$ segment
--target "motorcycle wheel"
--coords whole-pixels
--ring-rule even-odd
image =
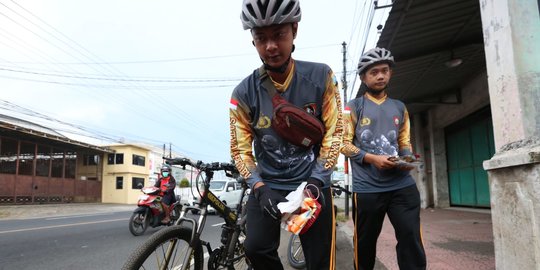
[[[304,255],[299,236],[298,235],[292,234],[289,240],[287,253],[288,261],[290,266],[296,269],[305,269],[306,265]]]
[[[135,236],[139,236],[144,234],[148,227],[149,226],[150,218],[148,214],[148,210],[143,213],[139,212],[135,213],[132,214],[129,221],[129,229],[131,233]]]

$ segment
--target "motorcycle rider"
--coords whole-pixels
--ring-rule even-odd
[[[176,198],[174,190],[176,186],[176,179],[172,176],[171,171],[172,171],[170,165],[166,164],[163,164],[160,170],[160,177],[156,182],[154,186],[160,188],[161,192],[160,191],[160,196],[162,197],[161,201],[164,211],[165,216],[160,223],[166,224],[170,222],[170,205],[176,201]]]

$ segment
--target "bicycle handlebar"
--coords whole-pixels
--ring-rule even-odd
[[[337,189],[338,189],[350,195],[352,194],[352,192],[336,184],[332,184],[331,187]]]
[[[184,170],[186,165],[189,165],[202,171],[218,171],[222,170],[225,171],[229,171],[233,174],[237,174],[238,171],[235,165],[231,163],[219,162],[205,163],[200,160],[194,162],[187,158],[171,158],[163,157],[166,163],[170,165],[181,165]]]

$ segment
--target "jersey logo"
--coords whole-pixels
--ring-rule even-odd
[[[260,129],[265,128],[269,128],[271,125],[271,121],[269,117],[262,114],[259,117],[259,118],[255,127],[255,128]]]
[[[394,116],[393,119],[395,126],[399,126],[400,122],[398,117],[396,116]]]
[[[332,79],[334,86],[338,87],[336,86],[338,86],[338,81],[335,75],[336,74],[332,74]]]
[[[360,122],[360,126],[365,126],[370,125],[371,121],[369,118],[365,117],[363,118],[362,118]]]
[[[316,104],[314,103],[310,103],[305,105],[304,104],[303,108],[306,112],[310,114],[315,116],[317,112],[316,108],[317,108]]]

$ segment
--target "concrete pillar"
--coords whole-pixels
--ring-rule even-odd
[[[420,155],[420,160],[425,161],[424,150],[424,139],[422,135],[422,124],[421,115],[417,113],[412,116],[412,136],[413,152]],[[411,175],[415,178],[418,190],[419,190],[421,202],[421,208],[425,209],[428,205],[429,201],[428,186],[426,179],[425,166],[420,166],[416,169],[411,171]]]
[[[431,156],[431,164],[433,189],[434,207],[439,208],[445,208],[450,206],[447,165],[444,129],[435,127],[433,111],[428,111],[428,126],[430,142]]]
[[[494,136],[497,153],[489,160],[484,162],[484,167],[488,172],[490,187],[495,253],[496,269],[540,269],[540,94],[540,16],[538,0],[480,0],[489,89],[494,129]]]

